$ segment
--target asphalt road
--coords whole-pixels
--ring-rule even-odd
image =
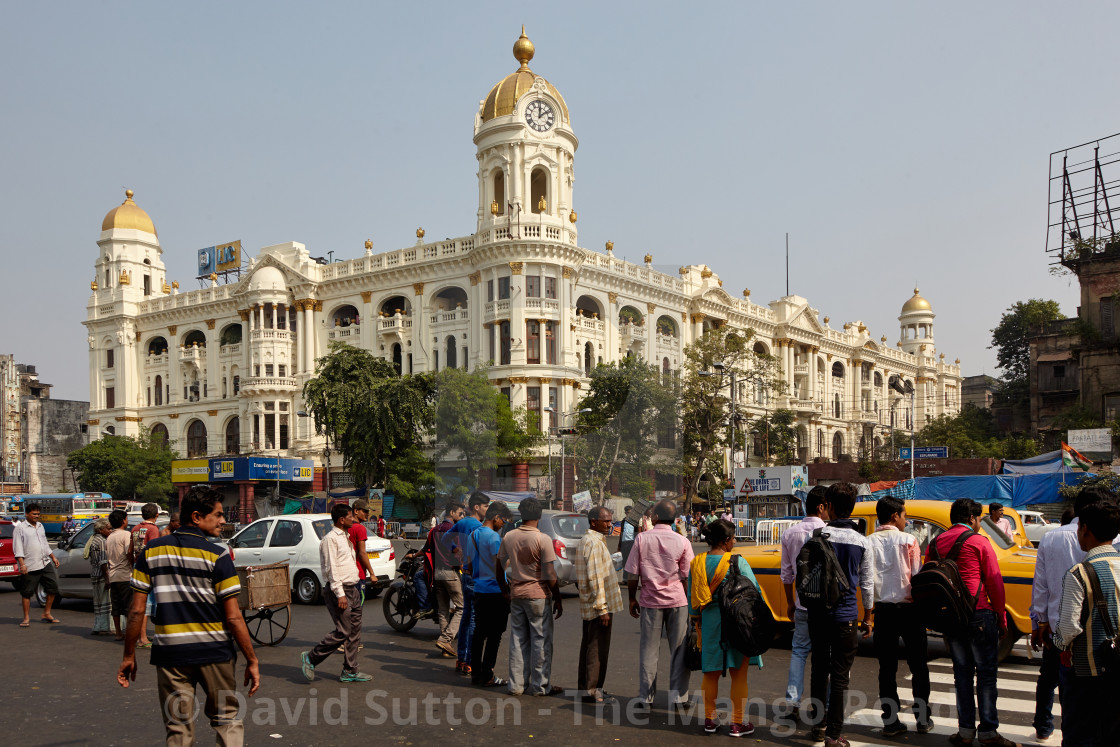
[[[256,697],[245,701],[246,744],[304,745],[312,743],[429,745],[451,740],[465,745],[600,744],[637,743],[659,745],[702,740],[700,708],[684,716],[667,711],[663,692],[649,717],[627,709],[627,700],[637,694],[638,623],[625,614],[617,618],[606,688],[620,698],[623,707],[601,715],[569,698],[513,697],[504,692],[475,688],[454,672],[454,661],[441,658],[434,646],[438,626],[423,621],[409,633],[396,633],[384,623],[380,599],[366,603],[361,668],[374,676],[371,683],[344,685],[338,682],[342,654],[320,664],[317,681],[308,684],[299,671],[298,653],[313,646],[331,627],[323,606],[293,606],[290,633],[279,646],[258,648],[264,682]],[[6,584],[0,592],[0,642],[6,655],[0,733],[24,745],[105,744],[155,744],[164,736],[153,674],[144,651],[138,651],[140,670],[137,681],[126,691],[114,682],[123,646],[107,637],[91,637],[92,609],[88,602],[67,601],[55,612],[62,624],[19,628],[19,598]],[[955,728],[951,666],[940,642],[931,642],[936,732],[883,739],[877,707],[877,664],[868,646],[863,647],[853,669],[849,737],[853,744],[942,745]],[[764,669],[750,671],[751,720],[758,726],[752,744],[812,745],[803,726],[793,730],[790,721],[774,724],[772,705],[783,697],[789,658],[788,647],[777,647],[764,655]],[[1000,669],[1001,731],[1022,741],[1034,732],[1030,727],[1036,666],[1021,647]],[[568,597],[563,617],[556,623],[553,684],[575,688],[580,631],[578,600]],[[900,664],[901,699],[909,698],[907,666]],[[199,744],[211,743],[212,733],[204,722],[198,728]],[[665,647],[658,680],[668,682]],[[499,675],[505,675],[506,645],[499,655]],[[699,698],[700,675],[693,675],[692,687]]]

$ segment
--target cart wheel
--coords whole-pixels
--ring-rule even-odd
[[[290,605],[278,607],[266,607],[251,612],[247,610],[243,613],[250,636],[257,643],[261,645],[273,646],[279,644],[286,636],[290,627]]]

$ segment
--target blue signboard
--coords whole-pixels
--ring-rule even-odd
[[[916,459],[945,459],[949,458],[949,451],[947,446],[937,446],[935,447],[916,447],[914,450],[914,455]],[[911,453],[910,447],[901,447],[899,450],[899,459],[906,460],[910,459]]]
[[[260,480],[268,481],[311,482],[314,474],[314,464],[312,460],[303,460],[257,456],[255,457],[239,457],[210,459],[210,480],[214,482],[227,481]]]
[[[214,246],[198,250],[198,268],[197,277],[205,277],[216,271],[216,254]]]

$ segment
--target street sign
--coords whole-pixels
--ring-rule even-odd
[[[557,429],[557,431],[559,436],[573,435],[577,435],[577,429],[573,427],[561,427]]]
[[[945,459],[949,458],[949,449],[945,446],[938,446],[934,447],[915,447],[914,452],[915,459]],[[911,458],[911,451],[909,447],[901,447],[899,450],[899,456],[900,460],[907,460]]]

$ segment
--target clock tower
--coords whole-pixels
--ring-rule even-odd
[[[558,238],[565,226],[575,236],[575,214],[572,208],[572,187],[574,180],[574,154],[579,142],[573,132],[566,103],[556,88],[529,68],[535,49],[523,30],[512,51],[520,67],[494,86],[480,105],[475,121],[474,139],[477,149],[479,189],[478,231],[492,230],[502,234],[533,238]]]

